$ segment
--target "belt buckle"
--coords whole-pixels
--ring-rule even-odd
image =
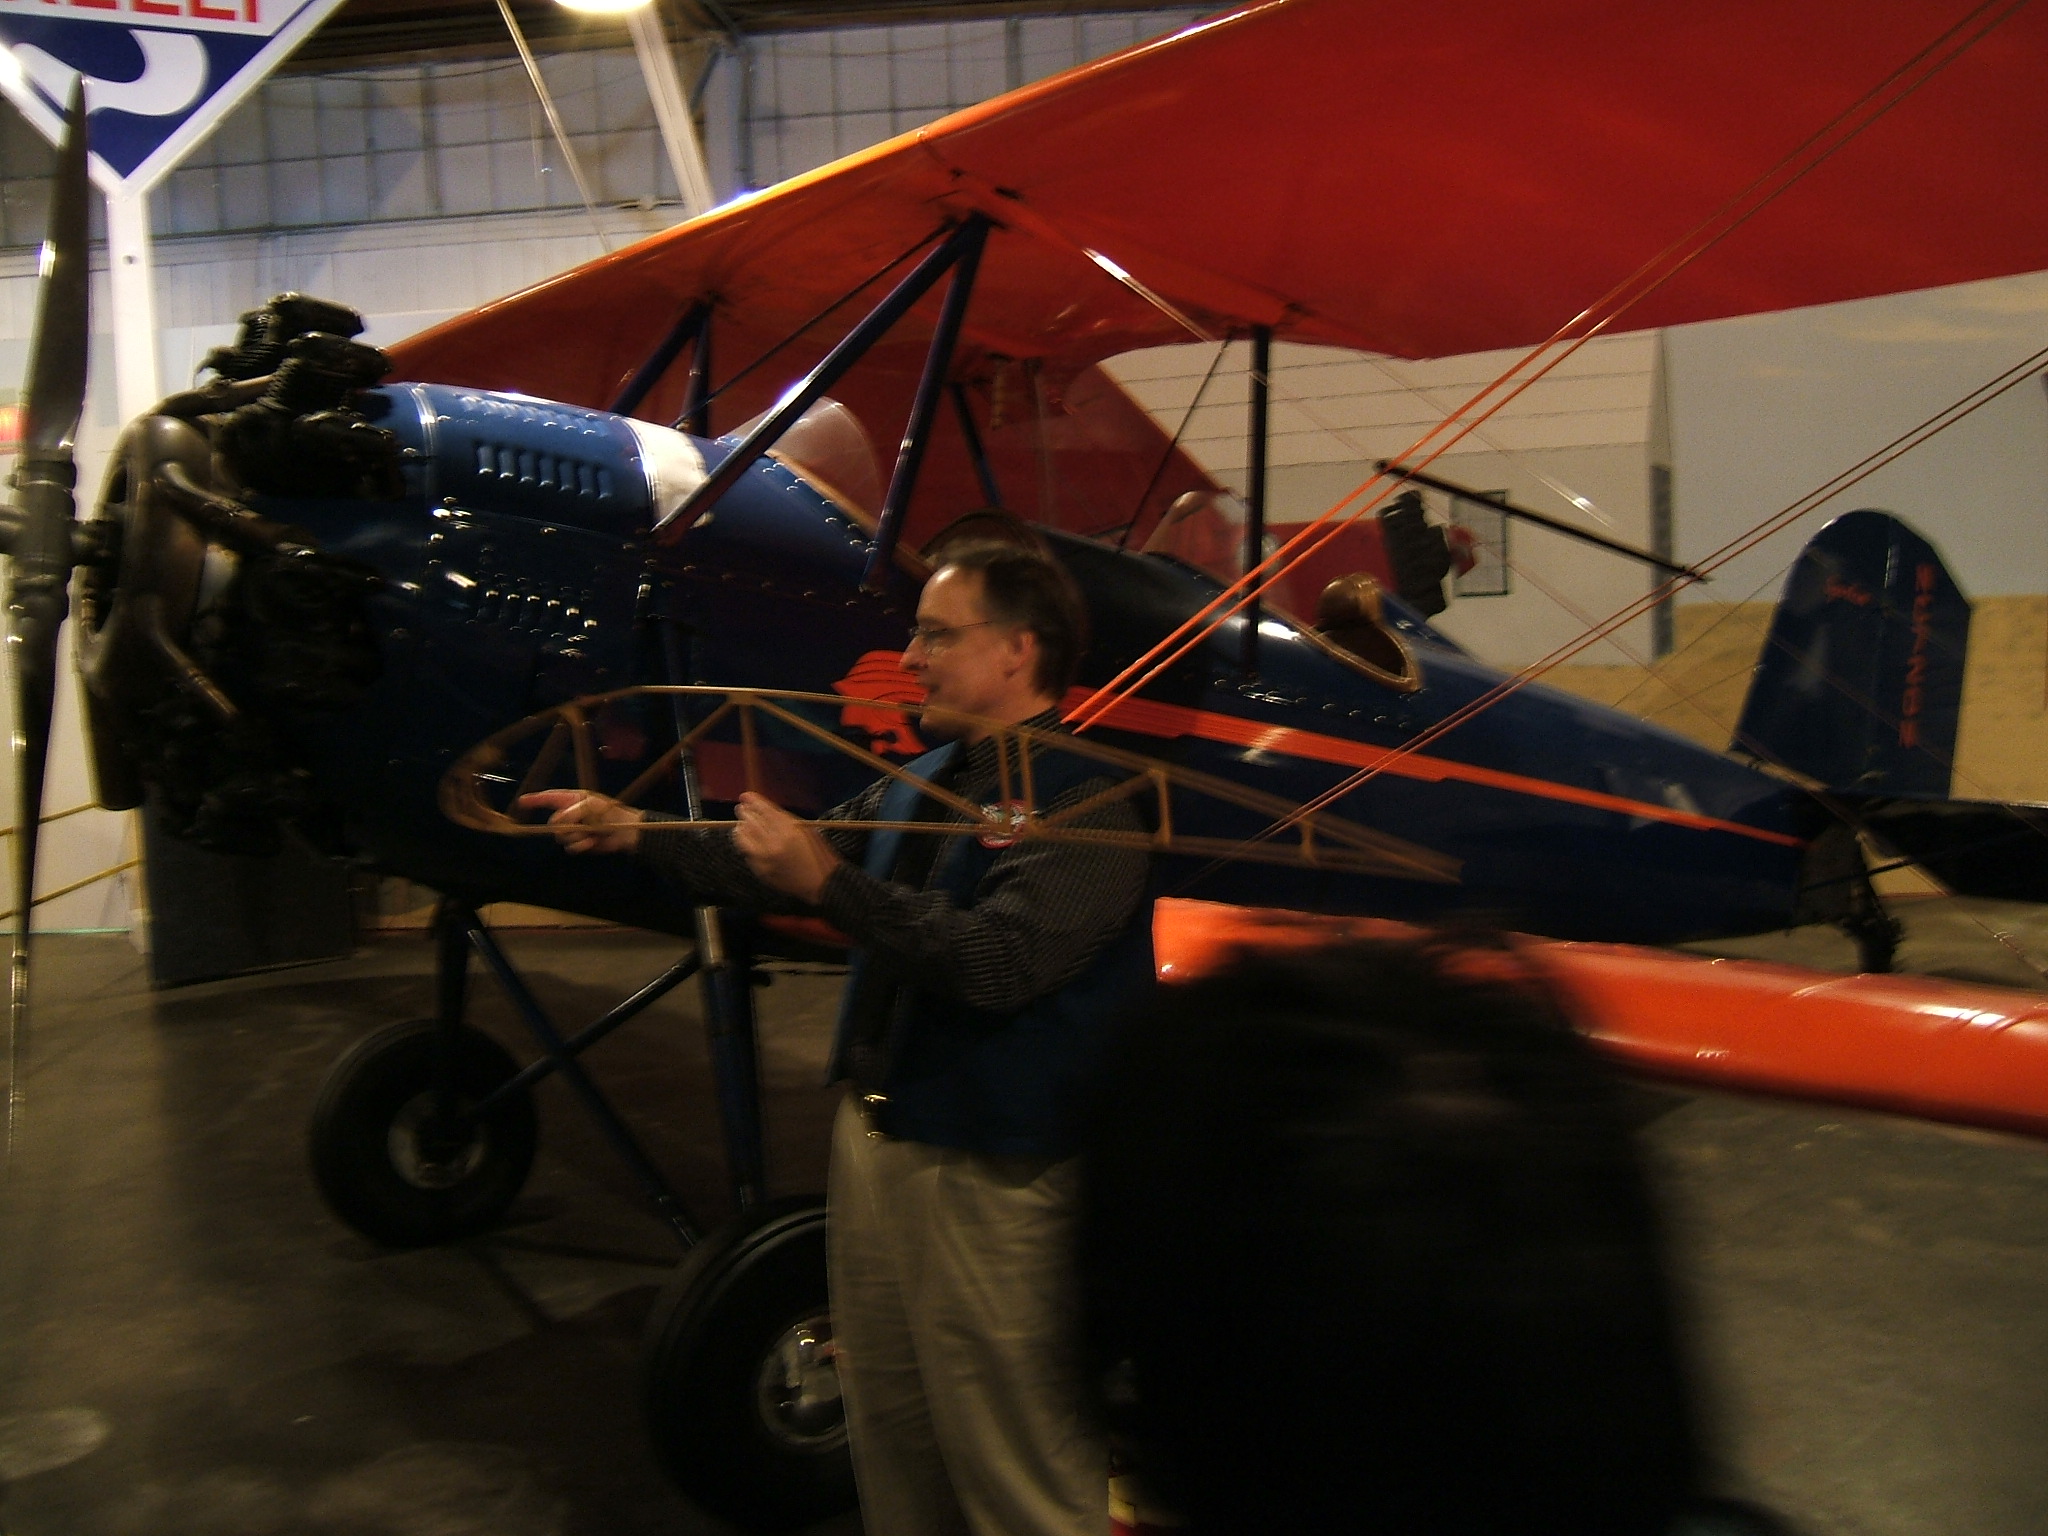
[[[875,1093],[862,1093],[859,1099],[862,1112],[868,1123],[865,1135],[870,1139],[885,1139],[886,1133],[876,1127],[875,1120],[882,1106],[887,1105],[888,1099],[887,1094]]]

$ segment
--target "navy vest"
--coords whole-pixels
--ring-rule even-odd
[[[878,1128],[892,1137],[992,1154],[1062,1158],[1077,1148],[1081,1120],[1106,1045],[1123,1019],[1143,1003],[1154,981],[1149,899],[1145,898],[1128,924],[1067,984],[1006,1015],[903,983],[891,1008],[884,1045],[886,1101],[874,1109]],[[949,835],[927,888],[946,892],[958,907],[970,907],[982,879],[1002,850],[986,847],[970,828]],[[1051,750],[1032,757],[1033,777],[1040,805],[1104,771],[1100,763]],[[846,1076],[854,1022],[852,1011],[868,964],[865,950],[855,950],[838,1023],[830,1070],[833,1080]],[[890,880],[902,846],[900,830],[871,833],[862,867],[875,879]],[[885,792],[877,820],[907,822],[916,814],[922,786],[900,778]],[[909,763],[906,771],[928,780],[946,771],[959,747],[950,743]],[[932,835],[948,836],[941,822]]]

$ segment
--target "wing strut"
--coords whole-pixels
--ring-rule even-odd
[[[1004,504],[999,486],[988,459],[979,431],[976,427],[964,385],[956,381],[950,385],[950,392],[964,439],[986,504],[993,509],[1004,510]]]
[[[977,255],[989,222],[978,214],[956,228],[776,405],[676,509],[655,527],[656,540],[664,544],[674,542],[756,462],[958,262],[971,243]]]
[[[929,439],[933,421],[951,364],[957,338],[972,292],[989,225],[987,218],[977,213],[961,226],[940,250],[956,246],[956,265],[909,414],[891,481],[884,500],[862,582],[864,590],[879,591],[894,554]]]
[[[689,306],[660,344],[628,381],[606,409],[614,415],[631,415],[666,373],[686,345],[692,349],[691,377],[693,384],[699,375],[698,358],[707,345],[710,322],[710,304],[700,300]]]
[[[1252,329],[1251,343],[1246,514],[1243,567],[1247,572],[1255,570],[1266,560],[1265,539],[1272,327],[1260,324]],[[1257,674],[1259,627],[1262,615],[1261,589],[1253,588],[1244,609],[1242,667],[1247,674]]]
[[[713,316],[710,301],[702,303],[701,319],[694,335],[684,403],[675,426],[697,437],[711,437],[710,384],[713,354]]]

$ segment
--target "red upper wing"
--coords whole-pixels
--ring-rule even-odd
[[[604,406],[692,301],[716,301],[716,377],[727,377],[927,234],[977,208],[1004,226],[990,239],[956,374],[969,381],[1010,504],[1060,526],[1096,529],[1132,515],[1163,440],[1083,370],[1127,348],[1188,339],[1182,324],[1084,254],[1096,250],[1209,331],[1272,323],[1282,335],[1416,357],[1538,342],[1703,221],[1967,17],[2011,12],[1970,49],[1618,320],[1624,329],[1678,323],[2048,268],[2048,4],[1970,7],[1962,0],[1545,0],[1273,0],[999,98],[710,214],[425,333],[396,348],[399,375],[511,389]],[[885,444],[897,433],[929,332],[932,299],[838,389]],[[763,407],[852,320],[853,305],[719,401],[718,431]],[[914,533],[979,500],[960,443],[940,433]],[[1153,511],[1201,475],[1176,459],[1146,505]],[[1063,422],[1064,441],[1044,443],[1002,427],[1032,415]],[[680,367],[639,413],[666,420],[679,407]],[[1067,412],[1070,388],[1099,408]]]
[[[402,372],[603,403],[691,298],[715,296],[737,332],[719,354],[731,366],[795,326],[928,231],[976,206],[1009,223],[988,252],[969,330],[984,349],[1078,368],[1129,347],[1186,338],[1180,326],[1077,253],[1093,247],[1207,326],[1275,322],[1283,334],[1421,357],[1538,341],[1713,211],[1971,12],[1960,0],[1721,0],[1708,7],[1631,0],[1275,0],[1026,88],[829,166],[437,328],[399,348]],[[1630,328],[1802,305],[2048,267],[2048,5],[2024,6],[1845,148],[1625,317]]]

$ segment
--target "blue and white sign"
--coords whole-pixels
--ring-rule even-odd
[[[93,178],[105,192],[144,192],[171,168],[342,2],[338,0],[0,0],[0,90],[53,142],[61,137],[63,110],[76,77],[85,76]]]

